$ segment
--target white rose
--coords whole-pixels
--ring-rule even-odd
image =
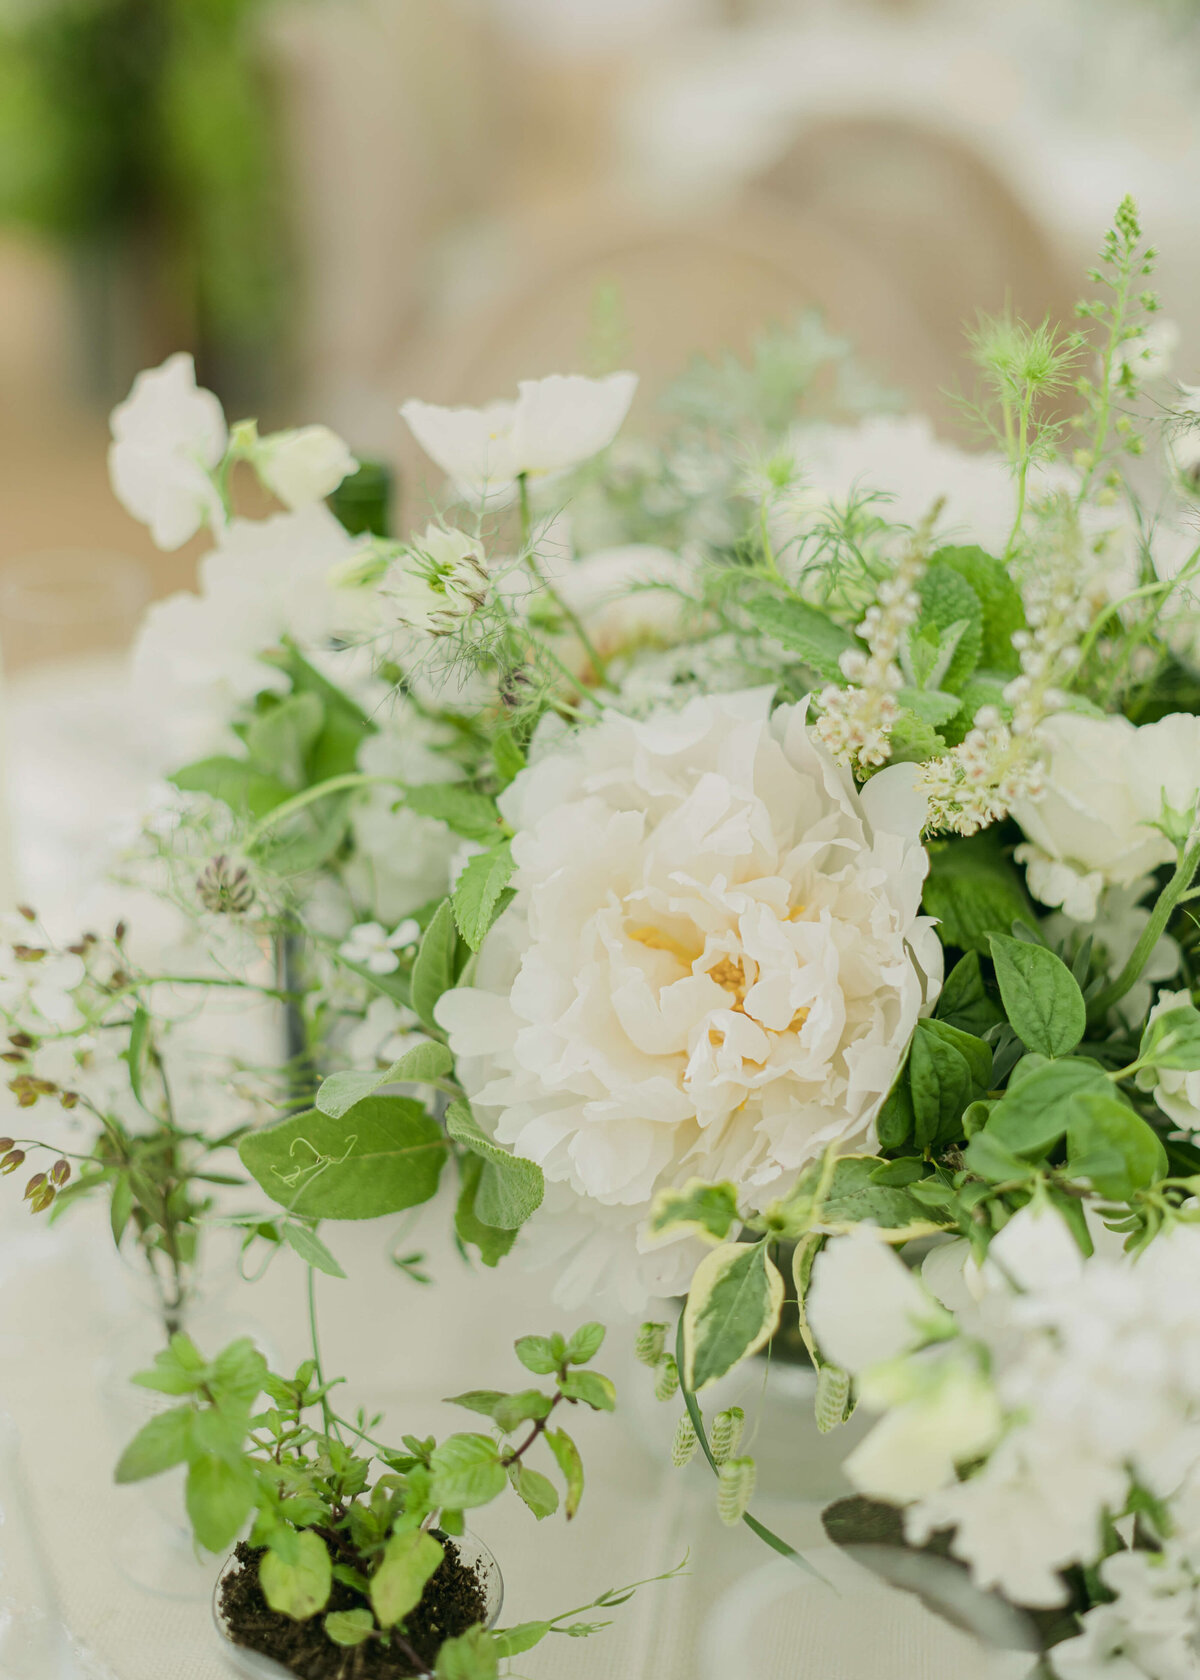
[[[1014,854],[1026,866],[1030,891],[1043,903],[1060,907],[1076,922],[1095,919],[1100,892],[1107,886],[1126,886],[1175,856],[1173,845],[1152,824],[1162,816],[1163,800],[1179,811],[1191,806],[1200,787],[1200,719],[1177,713],[1139,728],[1120,716],[1094,718],[1064,711],[1051,717],[1039,731],[1049,754],[1043,795],[1021,800],[1012,811],[1028,840]]]
[[[260,439],[253,451],[254,465],[264,485],[288,507],[294,509],[322,500],[331,494],[349,474],[357,471],[359,464],[342,439],[326,426],[312,425],[302,428],[276,432]]]
[[[224,517],[223,505],[211,474],[225,453],[228,435],[221,404],[214,394],[196,385],[193,358],[184,352],[171,355],[160,367],[138,373],[128,398],[113,410],[110,423],[113,438],[108,457],[110,477],[116,497],[133,517],[149,526],[154,542],[165,551],[181,547],[204,523],[220,524]]]
[[[600,379],[555,375],[540,380],[519,382],[517,400],[496,402],[482,408],[449,408],[410,399],[400,410],[418,443],[455,484],[461,494],[469,500],[490,500],[494,504],[510,498],[517,478],[542,476],[567,470],[596,455],[613,441],[629,410],[637,383],[636,374],[621,372]]]
[[[1200,1132],[1200,1072],[1160,1068],[1150,1068],[1139,1071],[1137,1082],[1142,1089],[1151,1090],[1158,1107],[1181,1129],[1195,1134]],[[1193,1001],[1190,990],[1163,991],[1148,1016],[1147,1025],[1174,1009],[1190,1006]]]
[[[545,752],[504,791],[499,806],[513,831],[516,897],[482,946],[472,986],[446,993],[437,1008],[481,1124],[577,1197],[573,1273],[599,1286],[608,1262],[582,1252],[595,1238],[622,1273],[656,1190],[695,1176],[732,1180],[757,1201],[833,1141],[866,1141],[920,1016],[941,988],[942,950],[919,902],[928,861],[919,839],[925,812],[911,765],[889,767],[859,793],[808,732],[805,704],[771,710],[771,692],[763,689],[695,699],[680,711],[659,710],[640,722],[614,712]],[[642,1274],[642,1288],[683,1285],[694,1258],[683,1249],[666,1278],[660,1253]],[[636,1291],[626,1277],[619,1290],[628,1305]]]

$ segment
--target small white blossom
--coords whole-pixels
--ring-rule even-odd
[[[192,356],[177,352],[158,368],[138,373],[128,398],[114,409],[110,420],[113,439],[108,456],[110,476],[116,497],[132,516],[149,527],[154,541],[161,549],[172,550],[181,546],[205,524],[220,525],[224,518],[223,504],[212,475],[225,453],[228,432],[220,402],[211,392],[197,387]]]
[[[1140,1070],[1137,1079],[1140,1089],[1151,1091],[1158,1106],[1181,1130],[1200,1135],[1200,1072],[1154,1067]],[[1147,1027],[1157,1019],[1175,1009],[1191,1005],[1193,1000],[1189,990],[1163,991],[1148,1016]]]
[[[280,431],[258,439],[252,455],[256,470],[265,486],[289,508],[293,510],[328,497],[347,476],[355,472],[359,464],[341,438],[324,425],[311,425],[303,428]]]
[[[400,411],[421,447],[440,466],[466,499],[496,502],[510,498],[519,476],[538,477],[569,470],[609,446],[627,415],[638,380],[633,373],[615,373],[600,379],[559,375],[519,383],[517,401],[499,401],[482,408],[448,408],[410,399]]]
[[[393,972],[399,967],[400,959],[398,953],[415,945],[421,936],[419,926],[413,918],[402,921],[390,935],[380,923],[373,921],[356,925],[339,948],[340,955],[347,961],[381,975]]]

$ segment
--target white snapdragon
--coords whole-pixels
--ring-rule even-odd
[[[348,937],[339,947],[339,954],[348,962],[380,975],[394,972],[400,965],[400,952],[413,948],[419,940],[420,930],[418,923],[412,918],[406,918],[390,933],[378,922],[359,923],[352,928]]]
[[[347,476],[357,471],[359,464],[343,440],[325,425],[311,425],[302,428],[279,431],[254,440],[250,453],[256,470],[264,485],[291,510],[322,500],[332,494]]]
[[[1081,923],[1095,919],[1101,892],[1107,887],[1126,887],[1175,856],[1175,846],[1154,824],[1164,816],[1164,804],[1177,812],[1190,812],[1200,791],[1200,717],[1174,713],[1152,724],[1136,727],[1121,715],[1094,717],[1062,711],[1042,724],[1037,735],[1048,758],[1040,793],[1017,800],[1012,811],[1027,837],[1014,856],[1026,866],[1030,892],[1043,903],[1062,907],[1066,915]]]
[[[206,523],[219,527],[226,514],[213,474],[225,454],[229,434],[218,397],[196,384],[193,358],[184,352],[170,356],[160,367],[138,373],[128,398],[114,409],[111,416],[112,441],[107,459],[115,496],[132,516],[148,526],[156,544],[167,551],[180,547]]]
[[[628,412],[637,384],[637,376],[623,371],[596,380],[573,374],[519,382],[517,401],[497,401],[483,408],[444,407],[417,400],[406,401],[400,411],[422,448],[452,480],[464,499],[497,503],[511,498],[517,479],[541,477],[569,470],[596,455],[613,441]]]
[[[412,543],[389,567],[378,588],[392,607],[399,622],[435,637],[451,633],[457,625],[480,610],[487,598],[489,578],[483,544],[460,531],[429,524],[423,536]]]

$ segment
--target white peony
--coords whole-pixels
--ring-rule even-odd
[[[333,493],[347,476],[357,471],[359,464],[342,439],[326,426],[318,424],[269,434],[258,440],[253,450],[254,465],[264,485],[291,510],[322,500]]]
[[[548,1180],[575,1194],[573,1272],[636,1310],[647,1290],[682,1287],[695,1257],[682,1249],[642,1264],[647,1245],[639,1229],[656,1189],[697,1176],[734,1181],[757,1202],[833,1141],[870,1141],[872,1125],[921,1015],[941,988],[941,947],[919,904],[928,861],[919,840],[924,814],[911,765],[890,767],[859,793],[808,732],[805,704],[771,710],[771,692],[763,689],[702,698],[638,722],[611,710],[594,726],[547,749],[500,797],[501,811],[513,831],[516,897],[482,946],[472,984],[444,995],[437,1008],[479,1119],[503,1144],[541,1164]]]
[[[164,550],[180,547],[206,523],[217,525],[224,520],[224,508],[211,473],[224,457],[228,436],[222,406],[214,394],[196,385],[193,358],[184,352],[171,355],[160,367],[138,373],[128,398],[113,410],[110,421],[113,439],[107,458],[115,496],[133,517],[149,526],[154,542]]]
[[[621,372],[597,380],[578,375],[555,375],[539,380],[519,382],[517,401],[497,401],[483,408],[449,408],[410,399],[400,410],[418,443],[455,484],[465,499],[499,502],[509,499],[520,476],[539,477],[571,469],[611,445],[629,410],[637,384],[636,374]]]
[[[1043,793],[1036,799],[1021,799],[1012,811],[1028,840],[1015,851],[1016,860],[1025,864],[1030,892],[1043,903],[1060,907],[1075,921],[1093,921],[1103,888],[1130,885],[1146,873],[1174,858],[1175,849],[1163,833],[1152,826],[1163,815],[1163,801],[1179,812],[1191,808],[1200,789],[1200,718],[1174,713],[1153,724],[1137,727],[1119,715],[1097,718],[1064,711],[1049,718],[1039,732],[1049,755]]]

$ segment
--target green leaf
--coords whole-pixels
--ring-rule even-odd
[[[890,1241],[901,1241],[942,1228],[926,1206],[905,1187],[880,1182],[876,1175],[887,1164],[874,1156],[846,1156],[838,1160],[820,1216],[820,1226],[845,1231],[865,1222],[875,1223]]]
[[[363,1643],[375,1629],[375,1619],[371,1612],[364,1608],[332,1612],[325,1617],[323,1626],[326,1636],[334,1643],[342,1647],[351,1648]]]
[[[969,950],[957,963],[946,978],[936,1008],[936,1018],[979,1038],[990,1028],[1004,1019],[1003,1012],[985,987],[979,951]]]
[[[305,1263],[330,1276],[337,1278],[345,1278],[346,1274],[322,1240],[309,1227],[285,1221],[281,1229],[281,1236]]]
[[[584,1491],[584,1471],[581,1456],[573,1440],[564,1430],[546,1430],[544,1436],[566,1484],[565,1517],[569,1520],[576,1514]]]
[[[227,756],[215,756],[183,767],[167,778],[182,791],[203,793],[222,801],[243,819],[258,820],[292,796],[292,790],[276,777],[263,774],[247,761]]]
[[[390,1628],[410,1613],[420,1603],[426,1584],[444,1559],[444,1548],[434,1537],[421,1529],[411,1529],[392,1536],[387,1543],[382,1561],[370,1580],[370,1600],[382,1628]]]
[[[501,912],[503,895],[515,867],[509,841],[504,842],[470,859],[459,877],[452,896],[453,911],[457,927],[463,938],[473,951],[478,950],[491,926]]]
[[[550,1633],[552,1624],[546,1621],[515,1624],[513,1628],[500,1630],[493,1635],[498,1656],[502,1659],[512,1658],[534,1648]]]
[[[133,1210],[133,1192],[128,1176],[121,1172],[113,1181],[110,1208],[110,1224],[115,1244],[119,1248]]]
[[[466,1101],[454,1101],[447,1109],[445,1121],[448,1136],[485,1162],[475,1195],[474,1210],[479,1220],[496,1229],[515,1230],[527,1221],[541,1204],[544,1196],[544,1177],[538,1164],[512,1154],[486,1135],[479,1126]]]
[[[506,1481],[505,1472],[499,1461],[499,1448],[491,1437],[479,1434],[462,1433],[451,1436],[434,1449],[431,1460],[432,1480],[430,1497],[433,1504],[456,1510],[464,1510],[488,1504],[503,1491]]]
[[[121,1455],[115,1470],[115,1481],[120,1484],[136,1482],[156,1475],[186,1460],[190,1454],[192,1442],[192,1421],[196,1413],[191,1406],[180,1406],[155,1414],[137,1433]]]
[[[502,1229],[488,1225],[478,1217],[475,1205],[482,1178],[489,1168],[479,1155],[470,1154],[459,1157],[458,1163],[461,1185],[455,1213],[455,1230],[460,1243],[476,1247],[484,1264],[494,1268],[511,1249],[518,1234],[516,1229]]]
[[[419,1084],[438,1079],[450,1071],[453,1057],[447,1047],[436,1041],[426,1041],[413,1046],[384,1070],[345,1071],[331,1075],[322,1082],[315,1099],[315,1108],[334,1119],[342,1118],[353,1106],[383,1086],[400,1083]]]
[[[206,1384],[218,1401],[248,1409],[260,1393],[264,1391],[269,1373],[267,1362],[250,1337],[241,1337],[232,1342],[218,1354],[206,1373]]]
[[[939,661],[935,664],[936,680],[924,686],[943,688],[955,694],[979,664],[983,639],[983,609],[979,598],[969,583],[953,567],[932,562],[916,586],[921,602],[921,612],[914,630],[914,641],[932,635],[939,648]],[[944,669],[937,668],[944,660]]]
[[[557,1490],[547,1477],[518,1462],[509,1468],[509,1479],[518,1495],[539,1521],[554,1514],[558,1510],[559,1498]]]
[[[266,775],[295,789],[304,785],[306,759],[324,724],[324,708],[319,698],[310,692],[291,695],[259,712],[250,723],[246,739],[250,756],[256,768]]]
[[[554,1374],[559,1368],[560,1360],[554,1349],[550,1338],[530,1335],[519,1338],[514,1345],[517,1357],[524,1366],[535,1374],[544,1375]]]
[[[1086,1058],[1067,1057],[1043,1064],[1014,1082],[992,1110],[985,1127],[978,1137],[988,1136],[1005,1148],[1019,1155],[1043,1156],[1067,1131],[1073,1098],[1090,1091],[1111,1092],[1111,1086],[1098,1064]]]
[[[1034,920],[1034,913],[1018,872],[992,832],[939,843],[930,847],[930,872],[923,891],[924,911],[940,920],[939,936],[944,944],[988,954],[988,936],[992,933],[1009,933],[1015,920]]]
[[[750,1245],[727,1243],[707,1254],[695,1271],[683,1316],[684,1382],[693,1393],[710,1385],[765,1344],[778,1324],[784,1291],[783,1280],[761,1243]]]
[[[332,1567],[329,1552],[323,1540],[310,1530],[304,1530],[295,1536],[295,1558],[288,1561],[269,1547],[259,1562],[259,1585],[270,1608],[297,1621],[307,1621],[326,1606],[332,1585]]]
[[[991,1053],[983,1042],[940,1021],[921,1019],[916,1026],[909,1061],[909,1082],[915,1120],[915,1140],[924,1150],[956,1139],[961,1135],[961,1116],[968,1105],[985,1089],[991,1063]]]
[[[513,1394],[504,1395],[497,1402],[491,1414],[498,1427],[505,1433],[511,1433],[525,1422],[544,1419],[551,1412],[551,1398],[539,1390],[530,1389]]]
[[[616,1389],[611,1379],[596,1372],[585,1370],[573,1370],[558,1379],[558,1386],[566,1399],[582,1402],[595,1411],[614,1411],[616,1406]]]
[[[898,703],[912,711],[922,721],[936,730],[956,716],[961,707],[961,701],[955,696],[935,689],[925,690],[905,686],[897,692],[896,698]]]
[[[997,1137],[985,1128],[972,1137],[963,1155],[966,1166],[973,1172],[990,1182],[1003,1182],[1011,1179],[1020,1180],[1033,1174],[1034,1167],[1007,1148]]]
[[[902,1148],[914,1136],[915,1116],[909,1082],[907,1056],[876,1119],[876,1133],[880,1148],[893,1150]]]
[[[736,1186],[728,1182],[713,1184],[699,1178],[692,1178],[681,1188],[667,1188],[658,1192],[653,1199],[648,1219],[648,1233],[654,1236],[675,1238],[688,1233],[710,1242],[726,1241],[734,1225],[738,1223],[738,1195]]]
[[[1118,1097],[1101,1091],[1084,1091],[1072,1098],[1067,1135],[1069,1170],[1089,1178],[1099,1194],[1114,1200],[1129,1200],[1137,1191],[1146,1189],[1168,1174],[1167,1154],[1157,1133]],[[1085,1158],[1094,1158],[1084,1173]]]
[[[247,1134],[237,1145],[243,1164],[269,1196],[302,1219],[365,1219],[395,1212],[427,1201],[434,1195],[447,1150],[439,1126],[412,1099],[391,1096],[372,1096],[356,1104],[338,1121],[313,1109]]]
[[[496,1405],[508,1397],[503,1391],[487,1390],[471,1390],[447,1399],[446,1403],[453,1404],[489,1417],[493,1417]]]
[[[1138,1058],[1159,1069],[1186,1071],[1200,1071],[1200,1012],[1190,1005],[1183,1005],[1167,1011],[1150,1021],[1143,1032]]]
[[[438,1031],[434,1017],[434,1008],[440,996],[454,985],[458,972],[458,937],[451,900],[446,899],[439,906],[427,927],[413,967],[411,986],[412,1007],[425,1027],[432,1031]]]
[[[845,682],[839,663],[841,653],[860,645],[855,638],[816,607],[794,598],[786,598],[762,592],[745,603],[745,611],[758,630],[782,644],[787,650],[796,654],[811,668],[832,681]]]
[[[444,1641],[438,1652],[435,1673],[436,1680],[496,1680],[499,1673],[499,1653],[496,1640],[482,1625],[476,1625],[460,1636]]]
[[[1051,1058],[1066,1056],[1080,1042],[1087,1025],[1086,1005],[1078,983],[1062,960],[1046,948],[993,933],[988,941],[1007,1017],[1019,1037],[1031,1049]]]
[[[350,794],[339,794],[323,798],[269,829],[251,848],[264,868],[283,878],[311,872],[325,864],[341,846],[349,830],[352,803]]]
[[[243,1463],[234,1464],[210,1451],[191,1456],[186,1486],[186,1507],[196,1538],[207,1550],[219,1553],[231,1546],[253,1508],[256,1491],[255,1478]]]
[[[933,564],[951,568],[970,586],[981,608],[981,642],[979,660],[981,666],[1008,678],[1019,672],[1019,658],[1012,644],[1012,635],[1027,626],[1020,594],[1006,566],[980,548],[972,546],[952,546],[939,549],[932,558]]]
[[[285,639],[284,647],[264,654],[264,661],[288,673],[294,693],[312,694],[321,702],[325,724],[308,755],[306,782],[313,785],[356,769],[358,751],[364,740],[377,731],[377,726],[353,700],[306,661],[294,644]]]
[[[407,786],[404,790],[405,804],[416,814],[446,823],[454,832],[465,838],[490,845],[503,838],[504,824],[494,800],[457,781]]]
[[[606,1338],[606,1329],[604,1325],[592,1320],[578,1328],[569,1339],[567,1349],[567,1360],[573,1364],[586,1364],[598,1353]]]
[[[202,1387],[207,1369],[206,1362],[189,1338],[181,1331],[171,1337],[167,1348],[157,1354],[150,1369],[135,1374],[131,1380],[137,1385],[172,1395],[180,1395],[193,1392]]]
[[[507,787],[526,766],[526,756],[509,727],[500,727],[494,734],[492,744],[492,756],[497,778],[502,786]]]

